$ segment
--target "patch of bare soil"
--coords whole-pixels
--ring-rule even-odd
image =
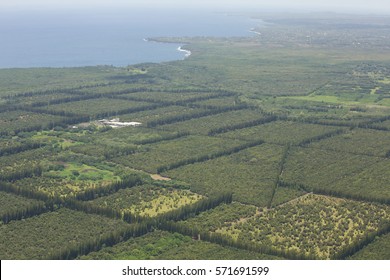
[[[165,177],[164,177],[158,174],[152,174],[150,175],[153,180],[156,180],[169,181],[172,179]]]

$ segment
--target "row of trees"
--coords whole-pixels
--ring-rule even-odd
[[[272,207],[272,203],[277,189],[279,185],[281,180],[281,176],[283,172],[287,158],[289,154],[291,147],[291,146],[289,143],[284,149],[281,160],[280,160],[278,173],[274,187],[272,191],[271,197],[269,202],[267,206],[270,209]]]
[[[32,103],[30,106],[35,107],[39,107],[51,105],[67,103],[80,101],[94,99],[100,98],[104,97],[104,94],[91,94],[89,95],[77,95],[69,97],[61,98],[45,101],[40,101]]]
[[[65,127],[69,125],[72,125],[77,124],[83,122],[89,121],[91,117],[85,116],[80,116],[68,117],[64,116],[62,119],[45,124],[31,125],[31,126],[15,129],[11,131],[2,131],[1,130],[0,135],[15,135],[22,132],[30,132],[44,130],[49,130],[54,128],[55,127]],[[65,115],[67,114],[66,112]]]
[[[240,145],[226,150],[222,151],[215,152],[211,154],[198,156],[196,157],[186,159],[173,163],[166,165],[161,166],[157,168],[157,173],[161,173],[170,170],[178,168],[182,166],[206,161],[220,157],[230,155],[252,147],[258,146],[264,143],[264,141],[262,140],[256,140],[258,141],[249,142]]]
[[[107,160],[117,157],[129,155],[134,153],[137,151],[137,147],[134,145],[118,146],[100,145],[96,146],[95,144],[84,144],[86,145],[75,146],[71,147],[70,150],[77,153],[81,154],[94,156],[99,157],[101,157]]]
[[[40,90],[24,92],[6,96],[5,98],[8,99],[13,99],[21,97],[31,97],[36,96],[49,95],[58,93],[67,94],[74,94],[78,95],[83,93],[79,90],[85,89],[101,87],[109,86],[114,85],[119,83],[116,82],[107,82],[103,83],[99,83],[90,85],[81,85],[76,87],[62,88],[50,89],[44,90]]]
[[[331,138],[331,137],[345,133],[347,131],[344,129],[337,129],[339,130],[332,131],[319,135],[308,138],[301,141],[298,145],[302,147],[308,145],[313,142],[317,142],[321,140],[323,140],[327,138]]]
[[[312,118],[300,119],[296,120],[302,122],[322,125],[337,126],[355,128],[367,128],[377,130],[383,130],[388,131],[389,129],[380,125],[380,123],[385,121],[390,120],[390,115],[386,116],[372,119],[366,121],[352,120],[349,122],[340,121],[340,120],[322,118],[324,119],[316,119]]]
[[[148,122],[147,126],[151,128],[156,127],[162,125],[170,124],[179,122],[183,122],[188,120],[195,119],[203,117],[208,116],[219,114],[224,112],[241,110],[246,109],[248,109],[248,106],[244,104],[239,105],[235,106],[230,106],[213,110],[200,112],[195,112],[187,114],[172,116]]]
[[[232,237],[218,233],[205,231],[197,228],[191,227],[181,223],[176,223],[172,221],[165,221],[159,224],[159,229],[164,230],[171,232],[176,232],[198,239],[222,245],[246,250],[259,253],[273,255],[283,257],[289,259],[305,260],[306,259],[315,259],[315,256],[309,256],[303,253],[299,253],[298,251],[294,250],[279,250],[269,246],[256,243],[239,239],[233,239]]]
[[[204,199],[192,204],[186,205],[180,208],[166,213],[158,216],[156,219],[158,224],[161,222],[170,220],[177,221],[186,219],[191,216],[197,215],[201,212],[214,208],[223,203],[228,204],[232,203],[232,199],[233,193],[223,193],[218,195],[217,195]]]
[[[43,170],[42,166],[38,165],[33,165],[30,167],[25,167],[16,171],[12,172],[13,173],[0,174],[0,181],[14,181],[35,176],[41,176],[43,171]]]
[[[44,201],[50,201],[51,197],[45,193],[33,191],[28,189],[17,186],[8,182],[0,181],[0,191],[11,193],[22,196],[27,198],[36,199]]]
[[[237,124],[234,124],[221,127],[213,129],[211,129],[208,133],[209,136],[212,136],[230,131],[246,128],[264,124],[279,120],[284,120],[287,118],[284,116],[267,116],[269,117],[264,117],[254,120]]]
[[[330,189],[325,189],[308,186],[301,184],[295,183],[291,183],[280,180],[279,182],[279,186],[289,188],[300,190],[306,192],[312,192],[316,194],[318,194],[336,197],[348,199],[365,202],[376,202],[384,204],[389,204],[390,206],[390,198],[384,198],[386,197],[381,198],[377,197],[367,197],[367,195],[362,195],[354,193],[348,193]]]
[[[386,234],[390,232],[390,222],[387,223],[382,226],[381,226],[379,230],[377,232],[367,233],[364,238],[360,240],[356,240],[341,250],[331,258],[336,259],[345,259],[351,256],[359,251],[372,242],[379,236]]]
[[[105,186],[101,186],[96,188],[89,189],[83,192],[76,195],[76,199],[84,201],[91,200],[92,200],[99,197],[108,195],[116,192],[121,189],[129,188],[137,186],[142,184],[143,183],[141,177],[136,174],[131,174],[126,176],[121,180]]]
[[[46,143],[41,143],[37,142],[27,141],[28,142],[21,143],[17,145],[6,147],[0,149],[0,156],[3,156],[15,154],[25,151],[40,148],[46,145]]]
[[[159,142],[172,140],[188,136],[190,134],[187,132],[176,132],[176,133],[158,137],[154,138],[148,138],[140,140],[133,142],[137,145],[141,145],[158,143]]]
[[[112,246],[120,242],[126,241],[130,238],[138,237],[150,232],[153,228],[151,224],[144,223],[130,224],[126,229],[110,233],[90,241],[75,245],[71,245],[67,248],[62,248],[58,253],[48,256],[47,259],[52,259],[71,260],[77,258],[78,256],[85,255],[91,252],[100,250],[102,248],[108,246]]]
[[[23,219],[41,214],[46,212],[50,210],[50,208],[46,206],[45,202],[40,201],[33,205],[27,206],[23,208],[12,211],[8,211],[1,215],[1,219],[4,224],[8,223],[12,220],[18,220]]]

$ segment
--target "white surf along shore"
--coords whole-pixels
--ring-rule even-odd
[[[180,52],[184,52],[184,58],[186,58],[190,56],[192,54],[190,50],[184,49],[183,46],[180,46],[176,49]],[[162,42],[158,40],[156,40],[152,38],[144,38],[143,41],[148,42],[163,43],[174,44],[176,43],[166,42]]]
[[[187,50],[182,48],[182,46],[179,46],[177,49],[178,51],[186,53],[185,54],[185,58],[189,57],[192,53],[190,52],[192,51]]]

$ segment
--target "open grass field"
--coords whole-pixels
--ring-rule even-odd
[[[154,217],[159,215],[187,205],[192,204],[199,200],[203,197],[187,190],[183,190],[149,185],[143,185],[132,188],[120,190],[116,193],[109,196],[102,197],[89,202],[93,205],[104,207],[109,207],[113,209],[121,211],[122,213],[129,212],[135,215],[145,217]]]

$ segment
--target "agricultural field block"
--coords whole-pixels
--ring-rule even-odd
[[[114,171],[81,163],[75,162],[53,161],[55,162],[45,162],[44,169],[42,176],[22,179],[14,182],[14,185],[24,189],[32,190],[44,193],[50,196],[62,196],[60,197],[74,196],[81,192],[98,187],[108,185],[120,180],[120,176],[118,176],[119,170],[114,173]]]
[[[100,98],[98,99],[94,99],[78,101],[47,106],[46,109],[62,112],[62,111],[75,114],[82,115],[87,115],[93,117],[103,113],[111,114],[111,116],[115,116],[115,114],[121,110],[133,108],[137,108],[145,106],[150,103],[123,100],[107,98]]]
[[[350,93],[338,95],[318,95],[312,94],[305,96],[296,96],[290,97],[293,99],[309,101],[322,102],[330,104],[334,104],[343,106],[347,106],[351,107],[356,106],[362,106],[364,107],[370,105],[375,105],[377,101],[378,96],[372,95],[371,96],[367,91],[366,94],[356,93]]]
[[[63,92],[72,88],[93,86],[95,89],[97,84],[107,83],[110,76],[112,76],[114,72],[125,72],[119,69],[108,66],[99,66],[95,67],[63,68],[18,68],[2,69],[0,80],[0,96],[18,96],[22,98],[27,95],[39,95],[42,91],[57,92]]]
[[[50,105],[51,102],[59,99],[70,98],[74,97],[74,95],[61,92],[59,93],[51,93],[35,95],[19,97],[15,97],[10,100],[12,100],[24,105],[33,105],[33,104],[37,105],[42,102],[42,106],[46,105]]]
[[[265,144],[246,149],[234,154],[206,161],[185,166],[162,173],[166,176],[191,183],[191,190],[201,194],[208,195],[214,194],[226,191],[232,191],[234,200],[244,203],[248,203],[260,206],[266,206],[269,202],[271,198],[273,189],[276,183],[283,151],[283,147],[276,145]]]
[[[376,123],[376,125],[379,125],[377,126],[382,127],[386,129],[390,130],[390,120],[386,120],[388,121],[380,122],[381,123]]]
[[[252,97],[257,99],[249,100],[263,107],[266,111],[271,112],[275,112],[287,114],[292,117],[299,118],[312,117],[340,118],[344,116],[349,113],[349,108],[345,108],[334,104],[329,104],[321,102],[313,101],[302,100],[285,97],[277,97],[277,98],[257,96]]]
[[[363,154],[371,156],[385,156],[390,149],[390,132],[385,131],[381,131],[369,129],[353,129],[344,134],[321,140],[321,141],[310,144],[309,147],[324,149],[342,152],[348,152],[358,154]]]
[[[202,212],[198,215],[192,218],[182,221],[178,222],[179,224],[198,229],[200,231],[209,231],[214,232],[218,229],[226,226],[230,226],[233,222],[242,221],[256,214],[258,211],[257,207],[251,205],[247,205],[236,202],[229,204],[222,204],[212,209]]]
[[[299,199],[272,210],[261,212],[243,221],[239,221],[231,225],[217,230],[217,232],[229,235],[240,240],[268,246],[273,249],[288,252],[296,252],[311,258],[329,259],[335,257],[349,246],[355,246],[369,234],[374,233],[390,222],[390,207],[379,204],[365,203],[317,195],[309,194]]]
[[[15,137],[16,138],[2,140],[1,138],[0,141],[0,156],[15,154],[26,150],[30,150],[38,148],[44,145],[44,144],[39,141],[35,141],[32,139],[28,139],[28,140],[17,137]]]
[[[388,172],[390,169],[390,159],[384,159],[372,165],[371,165],[366,168],[347,177],[343,178],[332,184],[329,188],[346,194],[350,194],[370,200],[386,203],[390,202],[390,175]]]
[[[169,137],[176,135],[178,133],[172,132],[168,132],[152,129],[141,127],[126,127],[118,129],[112,129],[108,131],[94,135],[91,139],[94,143],[106,145],[111,146],[118,146],[132,144],[137,144],[144,141],[163,139]]]
[[[129,91],[133,91],[134,89],[131,84],[127,83],[116,83],[114,84],[108,84],[97,86],[96,86],[89,88],[84,88],[79,90],[80,95],[86,95],[99,94],[106,95],[104,94],[111,95],[116,95],[121,96],[124,92]],[[132,76],[127,76],[130,77]]]
[[[374,241],[366,246],[355,254],[350,257],[350,259],[361,260],[389,260],[390,258],[390,235],[389,233],[378,237],[376,237]]]
[[[108,207],[125,212],[129,212],[133,214],[145,217],[145,216],[154,217],[189,204],[192,204],[203,198],[202,196],[191,192],[188,190],[184,190],[148,185],[142,185],[127,189],[122,189],[114,194],[107,196],[98,198],[92,201],[88,202],[89,203],[96,206]]]
[[[237,105],[237,98],[235,97],[223,97],[219,98],[215,98],[201,101],[195,102],[194,103],[194,104],[201,105],[207,107],[209,107],[208,106],[217,108],[228,107],[232,106]]]
[[[298,189],[288,188],[278,186],[276,189],[271,205],[273,207],[286,203],[305,194],[306,192],[303,191]]]
[[[375,157],[325,150],[310,148],[293,148],[289,154],[285,166],[281,179],[285,182],[291,185],[305,185],[309,191],[313,190],[325,193],[336,193],[362,199],[371,199],[374,197],[379,201],[382,199],[389,199],[388,183],[389,179],[386,169],[388,160]],[[375,172],[370,174],[369,172]]]
[[[62,149],[67,149],[67,148],[83,144],[84,143],[80,142],[85,136],[86,131],[78,133],[79,132],[55,131],[49,131],[45,130],[47,131],[42,131],[38,132],[30,138],[37,142],[44,144],[48,144],[52,146],[53,147],[59,147]]]
[[[158,103],[161,102],[173,102],[184,101],[193,99],[201,97],[205,97],[209,96],[213,97],[215,94],[211,93],[207,93],[201,92],[200,93],[194,92],[135,92],[137,93],[132,93],[121,95],[124,97],[135,98],[139,98],[146,101]]]
[[[7,112],[0,113],[0,134],[10,134],[12,135],[20,131],[29,130],[39,130],[42,128],[50,127],[54,122],[59,121],[63,119],[63,117],[45,114],[40,114],[31,112],[21,111],[11,111]]]
[[[250,121],[258,119],[263,116],[259,111],[253,110],[237,110],[204,117],[191,119],[191,120],[164,125],[157,127],[164,130],[175,131],[182,131],[189,132],[192,134],[198,134],[207,135],[210,130],[218,128]]]
[[[273,256],[238,249],[231,247],[226,247],[216,244],[203,241],[195,241],[190,237],[175,233],[170,233],[163,231],[155,231],[138,238],[133,238],[109,248],[105,248],[97,252],[93,252],[80,258],[86,260],[97,260],[101,259],[110,260],[146,260],[151,259],[170,260],[174,259],[181,260],[203,260],[208,259],[212,260],[219,259],[230,259],[234,260],[239,259],[279,259]]]
[[[95,181],[110,182],[114,181],[119,180],[119,177],[114,175],[112,171],[102,169],[92,166],[81,163],[75,162],[56,162],[48,168],[50,169],[42,174],[44,176],[49,178],[62,179],[68,179],[84,181]]]
[[[252,127],[230,131],[219,135],[220,137],[234,139],[240,139],[244,140],[253,141],[260,139],[270,143],[285,144],[291,143],[296,144],[306,139],[327,133],[338,130],[340,128],[329,126],[317,125],[286,121],[277,121],[269,123]]]
[[[10,213],[27,208],[41,205],[44,203],[43,202],[33,199],[26,198],[9,193],[4,192],[0,191],[0,217],[6,213]]]
[[[63,250],[80,245],[85,242],[97,240],[104,235],[119,230],[128,228],[128,224],[118,220],[109,219],[104,217],[71,210],[62,208],[54,212],[47,213],[20,221],[13,221],[8,224],[0,226],[0,259],[46,259],[53,255],[58,254]]]
[[[0,157],[0,176],[1,180],[14,180],[29,176],[35,173],[37,174],[41,172],[40,170],[43,162],[47,159],[51,158],[52,156],[51,152],[45,148],[39,148],[37,149],[29,150],[14,154],[3,156]]]
[[[171,164],[187,159],[195,158],[200,156],[207,155],[226,150],[240,145],[243,142],[238,140],[222,139],[214,137],[202,136],[198,136],[194,135],[163,142],[143,146],[144,151],[133,154],[123,157],[119,157],[114,159],[115,162],[134,168],[139,169],[153,173],[156,173],[159,167],[164,166],[168,166]]]
[[[137,112],[129,114],[121,115],[120,117],[122,121],[133,121],[140,122],[147,125],[147,123],[152,121],[156,121],[162,118],[166,118],[181,115],[200,113],[208,110],[200,108],[195,108],[180,106],[168,106],[166,107],[161,107],[156,109]]]

